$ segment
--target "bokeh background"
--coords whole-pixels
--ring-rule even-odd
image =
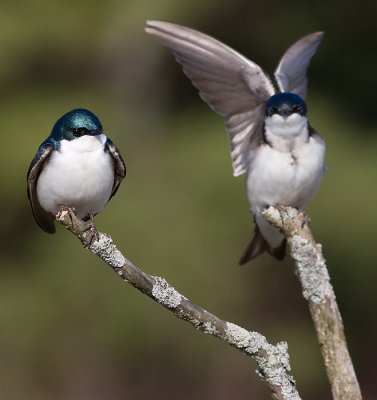
[[[327,34],[310,66],[308,103],[311,122],[327,140],[327,172],[319,192],[309,207],[314,235],[323,246],[345,325],[349,345],[365,399],[377,399],[376,326],[376,238],[377,214],[376,130],[377,8],[376,1],[327,1],[193,0],[64,1],[60,0],[2,1],[0,7],[0,127],[2,148],[0,160],[1,197],[0,254],[0,398],[12,400],[183,399],[268,399],[270,394],[254,372],[256,365],[231,348],[198,332],[122,282],[99,259],[81,248],[77,240],[60,226],[53,237],[42,232],[35,223],[26,196],[25,175],[31,159],[58,117],[72,108],[87,107],[100,117],[107,133],[118,144],[127,163],[128,175],[117,195],[97,218],[98,229],[110,233],[124,254],[150,274],[163,276],[191,300],[228,320],[262,333],[272,342],[287,340],[293,372],[303,399],[330,399],[330,393],[313,327],[290,260],[280,264],[265,255],[243,269],[236,264],[253,228],[242,178],[233,179],[224,122],[203,103],[167,50],[144,32],[145,19],[162,19],[188,25],[213,35],[249,57],[271,74],[283,52],[293,41],[311,31],[322,30]]]

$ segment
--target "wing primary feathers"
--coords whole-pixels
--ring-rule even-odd
[[[108,138],[105,145],[105,150],[109,152],[114,164],[114,182],[112,192],[109,200],[114,196],[118,189],[122,180],[126,177],[126,167],[123,159],[117,146]]]
[[[50,213],[44,210],[39,203],[36,191],[37,185],[37,181],[42,169],[44,163],[48,161],[49,156],[54,148],[54,143],[44,142],[40,147],[36,155],[32,161],[29,168],[27,175],[27,192],[29,200],[31,205],[32,211],[36,221],[41,228],[46,232],[51,234],[55,233],[54,216]]]
[[[259,66],[224,44],[213,38],[202,33],[186,27],[162,21],[147,21],[146,32],[153,36],[168,48],[173,54],[178,63],[182,65],[184,72],[198,90],[201,97],[217,114],[224,117],[230,142],[233,172],[236,177],[246,172],[248,161],[248,153],[252,150],[250,145],[255,142],[252,138],[261,136],[260,124],[256,123],[258,119],[263,118],[262,107],[268,98],[275,93],[274,87],[268,77]]]
[[[285,92],[291,92],[297,94],[305,100],[307,93],[307,71],[310,61],[317,49],[324,35],[324,32],[315,32],[307,35],[297,41],[287,49],[280,61],[275,73],[275,77],[280,91]]]

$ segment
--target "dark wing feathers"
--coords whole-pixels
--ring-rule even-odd
[[[42,169],[43,165],[48,159],[50,155],[52,150],[54,150],[54,144],[52,143],[44,142],[40,147],[36,155],[32,161],[29,168],[27,175],[27,192],[30,202],[33,214],[37,222],[42,229],[46,232],[51,234],[55,233],[54,216],[50,213],[46,211],[40,206],[37,195],[36,190],[37,185],[37,181]]]
[[[244,251],[241,256],[239,261],[239,265],[243,265],[252,260],[261,254],[266,251],[278,260],[282,260],[285,258],[286,250],[286,238],[276,249],[270,246],[262,235],[259,229],[258,225],[255,225],[254,235]]]
[[[114,180],[113,189],[109,200],[114,196],[118,189],[122,180],[123,180],[126,175],[126,167],[123,159],[117,146],[108,138],[105,144],[105,151],[108,151],[112,159],[114,166]]]

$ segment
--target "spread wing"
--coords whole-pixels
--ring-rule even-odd
[[[323,32],[314,32],[300,39],[291,46],[288,49],[283,56],[275,72],[275,77],[281,92],[291,92],[299,95],[304,99],[306,98],[307,90],[307,79],[306,74],[309,63],[324,35]]]
[[[42,229],[46,232],[51,234],[55,233],[54,216],[50,213],[44,210],[39,203],[36,191],[37,183],[38,178],[42,170],[43,165],[49,157],[54,147],[53,143],[44,142],[39,148],[37,153],[31,163],[27,175],[27,192],[28,196],[34,216],[37,222]]]
[[[264,104],[269,97],[275,93],[272,83],[259,66],[244,57],[226,45],[204,34],[186,27],[170,23],[155,20],[147,21],[146,32],[152,35],[171,50],[177,60],[183,67],[185,73],[199,91],[200,95],[216,113],[224,117],[230,141],[231,153],[234,175],[238,176],[244,173],[247,168],[249,152],[262,134],[260,122],[264,119]]]
[[[114,182],[112,192],[109,200],[114,196],[118,189],[122,180],[123,180],[126,175],[126,167],[123,159],[117,146],[108,138],[105,144],[105,150],[108,151],[113,161],[114,167]]]

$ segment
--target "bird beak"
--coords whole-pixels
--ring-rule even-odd
[[[284,105],[279,108],[279,115],[285,119],[291,115],[292,113],[291,107],[287,106],[288,105]]]

